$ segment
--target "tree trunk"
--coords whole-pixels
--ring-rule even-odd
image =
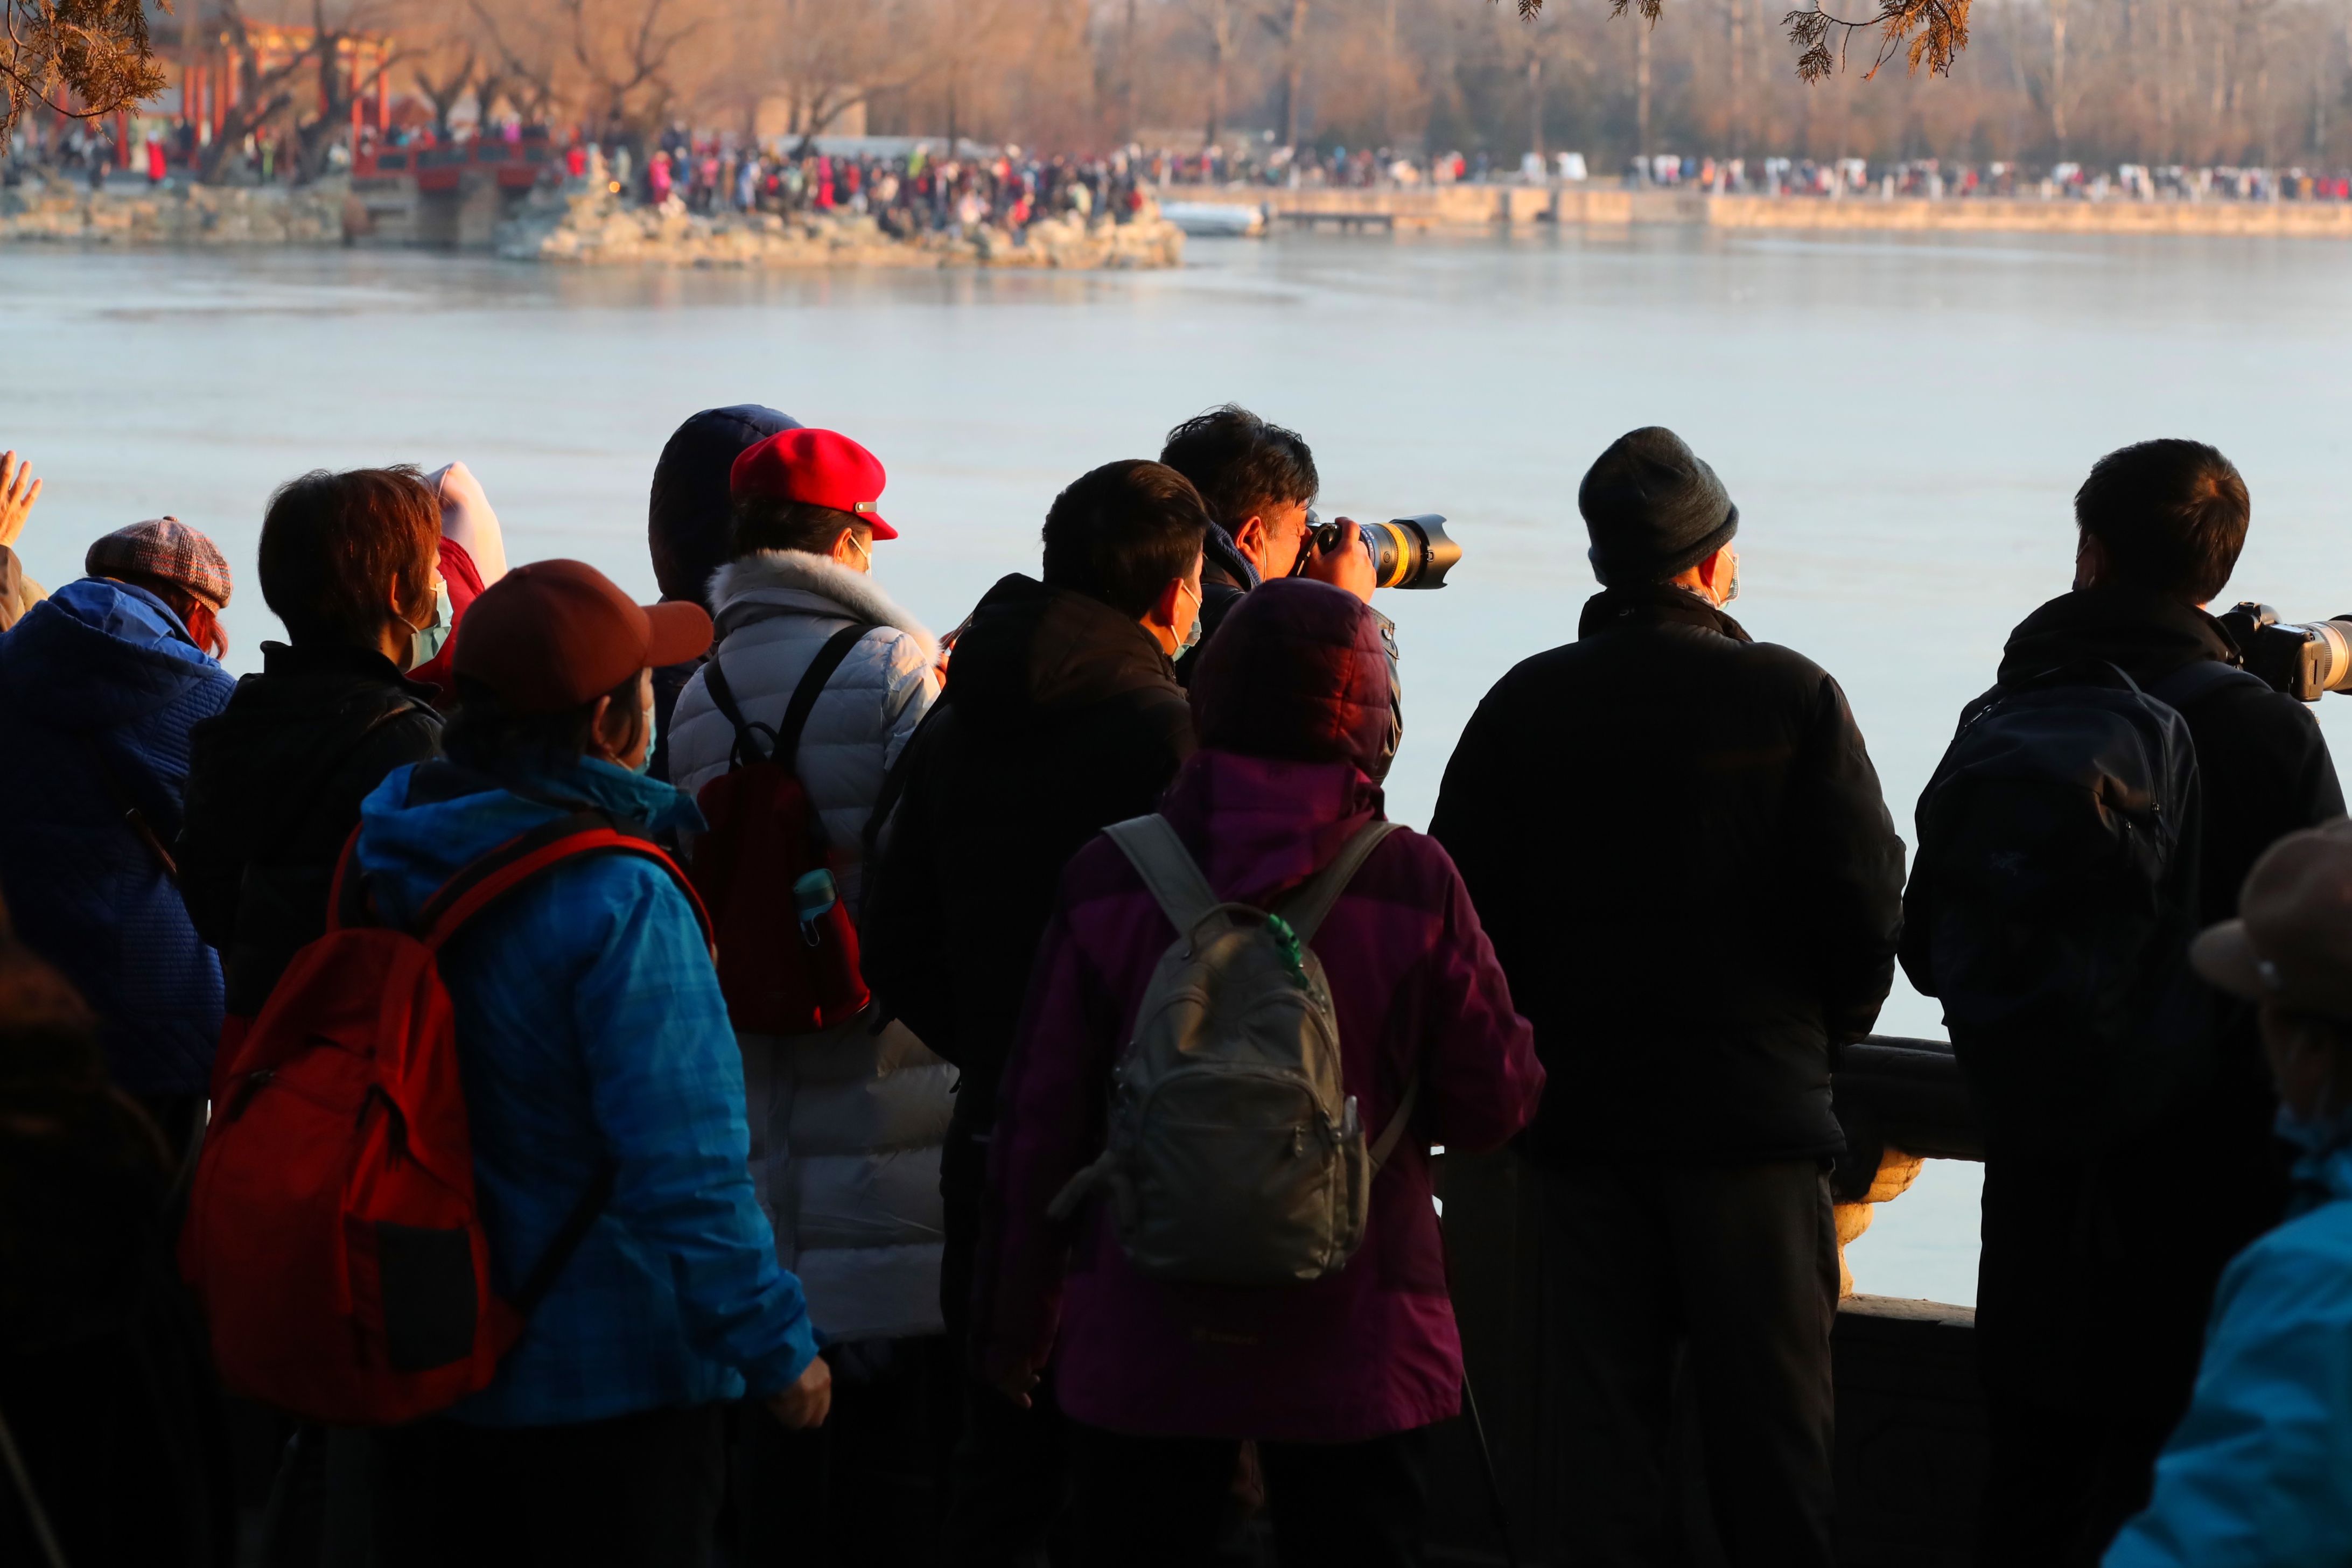
[[[1393,104],[1397,63],[1397,0],[1386,0],[1382,42],[1382,78],[1380,111],[1381,142],[1384,147],[1393,147],[1395,139]]]
[[[1139,79],[1137,49],[1139,0],[1126,0],[1121,50],[1122,54],[1124,142],[1135,142],[1139,131]]]
[[[1231,23],[1229,0],[1212,0],[1211,30],[1212,66],[1208,110],[1204,138],[1204,153],[1215,147],[1222,131],[1226,95]]]
[[[1732,0],[1729,10],[1730,89],[1729,96],[1729,141],[1734,157],[1744,157],[1747,139],[1744,58],[1745,54],[1744,23],[1748,0]]]
[[[2065,99],[2065,78],[2068,0],[2049,0],[2053,54],[2051,72],[2050,109],[2053,132],[2059,160],[2065,160],[2068,137]]]
[[[1304,37],[1309,12],[1310,0],[1292,0],[1289,26],[1286,49],[1285,98],[1285,144],[1295,149],[1299,143],[1300,123],[1300,96],[1305,67]]]
[[[1530,121],[1530,149],[1539,161],[1545,153],[1543,114],[1542,58],[1539,51],[1531,49],[1528,59],[1527,71]]]
[[[1637,153],[1646,159],[1651,148],[1651,24],[1636,11],[1633,17],[1636,37],[1636,112]],[[1644,180],[1649,176],[1645,166]]]

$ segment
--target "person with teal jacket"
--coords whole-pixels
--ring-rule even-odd
[[[2341,820],[2282,838],[2252,868],[2241,900],[2242,918],[2208,930],[2191,951],[2198,970],[2221,990],[2259,1004],[2262,1032],[2282,1101],[2277,1131],[2298,1151],[2296,1213],[2233,1258],[2220,1282],[2192,1402],[2158,1461],[2150,1506],[2126,1524],[2105,1558],[2105,1568],[2313,1568],[2352,1563],[2352,821]]]
[[[830,1383],[798,1280],[782,1268],[748,1173],[749,1138],[740,1057],[700,922],[687,896],[662,867],[637,856],[596,855],[558,864],[476,917],[439,955],[450,995],[495,1287],[511,1300],[583,1200],[609,1173],[609,1196],[488,1387],[436,1418],[386,1436],[375,1531],[384,1563],[584,1562],[651,1567],[709,1562],[723,1479],[724,1405],[746,1397],[765,1401],[787,1426],[816,1426],[830,1408]],[[517,568],[477,599],[458,633],[453,667],[460,706],[444,735],[446,758],[397,769],[363,803],[356,855],[377,917],[405,923],[452,875],[497,847],[557,818],[587,810],[634,834],[703,826],[690,799],[641,772],[654,738],[649,670],[707,650],[711,623],[692,603],[638,607],[593,567],[552,560]]]

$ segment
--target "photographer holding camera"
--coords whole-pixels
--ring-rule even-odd
[[[1319,530],[1309,506],[1319,489],[1319,477],[1304,437],[1229,403],[1181,423],[1168,434],[1160,460],[1193,482],[1213,520],[1203,546],[1202,600],[1198,639],[1177,661],[1178,679],[1188,687],[1203,648],[1241,598],[1263,583],[1298,574],[1342,587],[1369,605],[1380,583],[1369,540],[1353,524]],[[1383,778],[1402,737],[1402,699],[1393,622],[1373,612],[1389,661],[1392,730],[1371,776]]]
[[[1938,997],[1987,1133],[1977,1341],[1991,1443],[1979,1560],[2003,1565],[2092,1558],[2146,1500],[2154,1458],[2188,1403],[2214,1285],[2227,1259],[2280,1219],[2286,1190],[2272,1089],[2252,1008],[2230,1003],[2189,976],[2185,945],[2197,928],[2232,918],[2249,869],[2273,842],[2345,813],[2334,763],[2309,710],[2241,668],[2242,648],[2206,608],[2231,575],[2251,514],[2244,480],[2218,449],[2188,440],[2150,440],[2101,458],[2074,500],[2079,539],[2073,590],[2035,610],[2009,638],[1995,689],[1971,705],[1919,808],[1919,847],[1906,899],[1903,963],[1920,991]]]

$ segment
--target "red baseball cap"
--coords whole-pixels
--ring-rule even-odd
[[[887,479],[881,463],[861,445],[835,432],[807,427],[781,431],[740,451],[730,468],[730,495],[737,499],[757,496],[822,506],[853,514],[870,525],[877,541],[897,539],[898,533],[875,510]]]
[[[713,623],[699,605],[679,601],[640,607],[599,571],[579,561],[556,559],[516,566],[473,601],[456,635],[453,673],[484,683],[517,713],[551,713],[585,706],[638,670],[679,663],[709,651]]]

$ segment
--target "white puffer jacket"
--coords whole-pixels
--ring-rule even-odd
[[[775,1229],[781,1261],[801,1277],[816,1326],[840,1341],[940,1332],[938,1296],[942,1226],[937,1169],[950,1112],[953,1070],[898,1025],[876,1037],[862,1018],[822,1035],[787,1039],[741,1035],[756,1189]],[[859,907],[862,835],[887,771],[938,695],[936,640],[864,575],[811,552],[767,551],[726,565],[711,580],[719,659],[746,721],[777,726],[817,651],[844,626],[873,626],[828,680],[803,731],[795,767],[834,847],[843,899],[854,914]],[[669,740],[672,780],[691,795],[727,769],[735,735],[697,672],[677,701]]]

